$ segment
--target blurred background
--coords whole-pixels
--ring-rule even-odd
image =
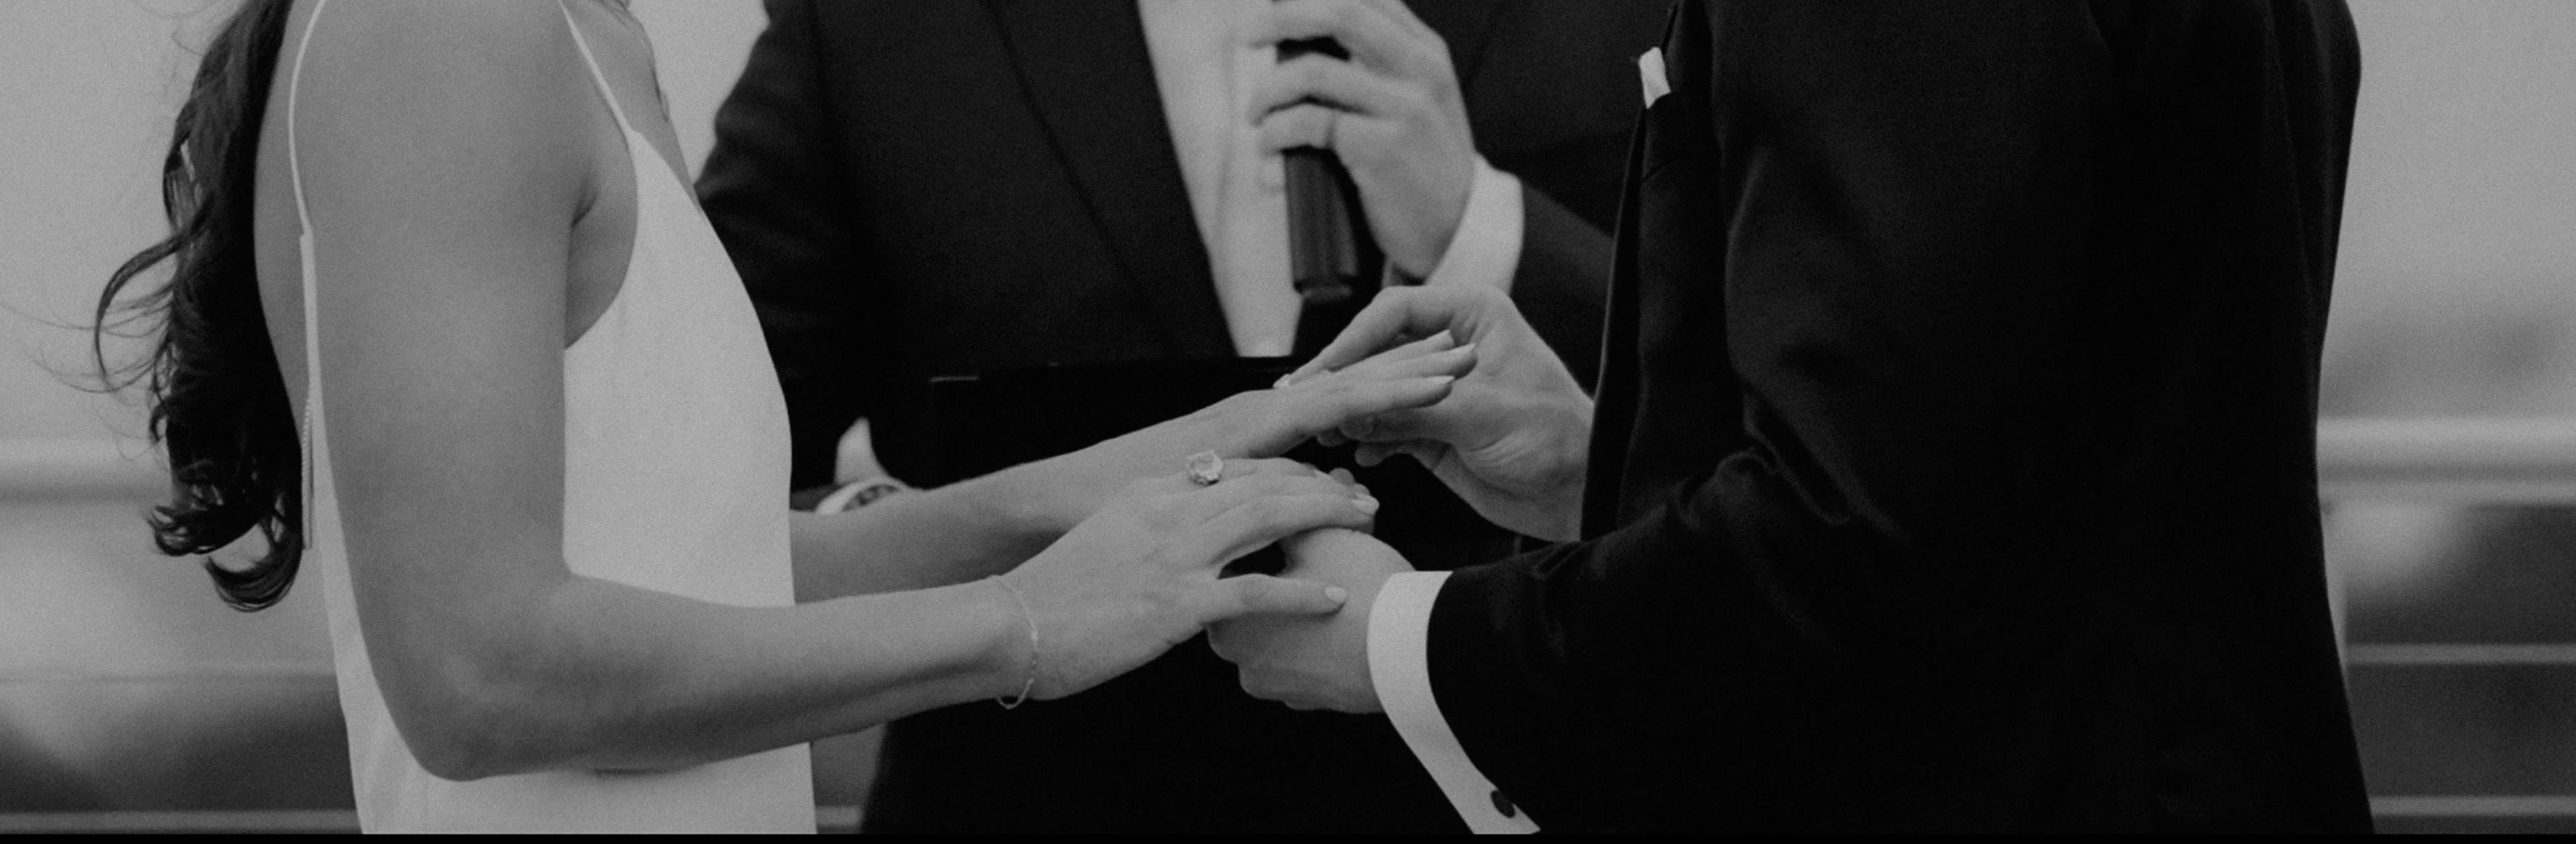
[[[2364,49],[2364,75],[2324,383],[2321,456],[2328,508],[2327,543],[2347,646],[2348,680],[2376,813],[2385,831],[2576,831],[2576,306],[2576,40],[2576,4],[2553,0],[2353,0]],[[85,322],[109,270],[159,233],[158,164],[201,37],[233,4],[206,0],[12,0],[0,4],[0,363],[0,711],[0,829],[355,829],[320,603],[307,595],[255,616],[225,610],[194,563],[155,555],[137,518],[161,486],[134,402],[75,389],[91,379]],[[694,168],[708,152],[713,114],[765,20],[754,0],[634,0],[651,37],[681,142]],[[816,775],[827,829],[854,825],[874,749],[864,735],[822,746]]]

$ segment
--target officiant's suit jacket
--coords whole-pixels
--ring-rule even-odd
[[[717,121],[718,140],[699,185],[704,204],[758,305],[789,404],[799,488],[829,481],[837,438],[859,416],[870,418],[879,456],[897,478],[930,474],[928,379],[1033,365],[1218,358],[1234,354],[1176,156],[1135,0],[910,0],[862,3],[771,0],[769,25]],[[1194,640],[1175,649],[1190,678],[1166,664],[1068,701],[1003,712],[949,712],[894,725],[867,824],[870,829],[981,830],[1464,829],[1382,719],[1293,712],[1243,696],[1230,668]],[[1653,44],[1665,18],[1663,1],[1420,0],[1410,5],[1449,45],[1479,152],[1524,183],[1524,238],[1512,291],[1555,347],[1577,360],[1597,354],[1620,167],[1638,106],[1634,58]]]
[[[1664,48],[1672,90],[1644,115],[1621,217],[1584,540],[1450,576],[1431,613],[1427,661],[1437,702],[1472,762],[1542,828],[2365,830],[2369,824],[2324,585],[2314,451],[2317,384],[2359,69],[2353,23],[2341,2],[1730,2],[1689,0],[1678,11]]]

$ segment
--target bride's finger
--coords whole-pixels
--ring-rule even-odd
[[[1457,376],[1443,375],[1386,379],[1335,379],[1308,389],[1281,391],[1277,397],[1286,407],[1271,411],[1272,419],[1285,426],[1288,437],[1298,441],[1335,428],[1352,419],[1395,410],[1436,404],[1449,395]]]
[[[1311,496],[1336,497],[1348,501],[1368,498],[1366,488],[1319,473],[1305,475],[1264,474],[1224,481],[1177,497],[1173,504],[1176,523],[1186,530],[1191,530],[1224,514],[1264,499]]]
[[[1281,458],[1221,458],[1219,482],[1262,476],[1288,476],[1292,477],[1321,476],[1323,471],[1299,461]],[[1185,470],[1137,481],[1134,491],[1145,495],[1158,496],[1186,495],[1202,488]]]
[[[1321,372],[1339,369],[1367,358],[1405,336],[1424,336],[1475,324],[1478,301],[1475,294],[1464,288],[1401,287],[1381,290],[1323,350],[1280,383],[1287,384],[1299,383]]]
[[[1475,345],[1471,344],[1450,349],[1413,356],[1403,359],[1363,365],[1344,370],[1329,377],[1340,379],[1354,378],[1387,380],[1414,377],[1429,377],[1443,375],[1462,377],[1472,371],[1476,364]]]
[[[1458,345],[1449,331],[1441,331],[1427,337],[1409,342],[1384,351],[1339,370],[1335,374],[1366,373],[1429,355],[1452,350]]]
[[[1347,366],[1328,371],[1304,369],[1283,377],[1273,384],[1274,388],[1284,389],[1300,384],[1310,384],[1324,378],[1348,376],[1361,377],[1385,377],[1384,372],[1394,365],[1453,349],[1457,345],[1451,332],[1443,330],[1426,337],[1405,342]]]
[[[1205,564],[1211,572],[1253,551],[1290,536],[1322,528],[1341,528],[1365,531],[1371,526],[1379,503],[1373,498],[1357,498],[1341,493],[1263,496],[1247,500],[1182,533],[1175,544],[1185,559]]]
[[[1221,481],[1260,476],[1307,477],[1327,474],[1321,470],[1301,461],[1283,458],[1223,458],[1220,476]]]
[[[1346,590],[1316,582],[1255,574],[1217,580],[1184,592],[1183,604],[1201,626],[1254,614],[1286,614],[1321,615],[1336,612],[1349,599]]]

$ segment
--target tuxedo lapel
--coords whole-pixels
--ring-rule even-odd
[[[1594,436],[1588,451],[1589,470],[1583,506],[1581,532],[1588,539],[1616,529],[1631,514],[1623,512],[1631,473],[1627,463],[1636,431],[1642,362],[1639,348],[1640,264],[1642,195],[1654,151],[1665,145],[1655,132],[1668,121],[1657,118],[1682,106],[1668,94],[1641,111],[1632,135],[1613,236],[1613,265],[1606,298],[1601,369],[1597,379]],[[1661,49],[1668,64],[1682,57],[1693,39],[1685,32],[1687,3],[1677,4],[1668,24]]]
[[[987,0],[1011,51],[1022,86],[1045,125],[1050,140],[1120,262],[1181,358],[1231,356],[1234,348],[1214,291],[1207,252],[1192,212],[1167,123],[1136,3],[1131,0]]]

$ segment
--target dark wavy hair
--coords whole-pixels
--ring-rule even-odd
[[[262,312],[253,239],[253,199],[261,128],[291,0],[245,0],[219,28],[205,49],[162,165],[162,197],[171,233],[117,267],[98,299],[92,333],[92,353],[107,390],[144,386],[151,439],[166,449],[173,482],[170,502],[154,507],[147,519],[160,552],[172,556],[209,555],[258,529],[268,550],[245,568],[225,568],[208,556],[202,562],[226,604],[246,612],[272,606],[288,592],[304,550],[301,448],[292,406]],[[147,350],[134,361],[112,366],[104,349],[109,336],[145,339]],[[136,283],[165,262],[172,271],[160,288]]]

